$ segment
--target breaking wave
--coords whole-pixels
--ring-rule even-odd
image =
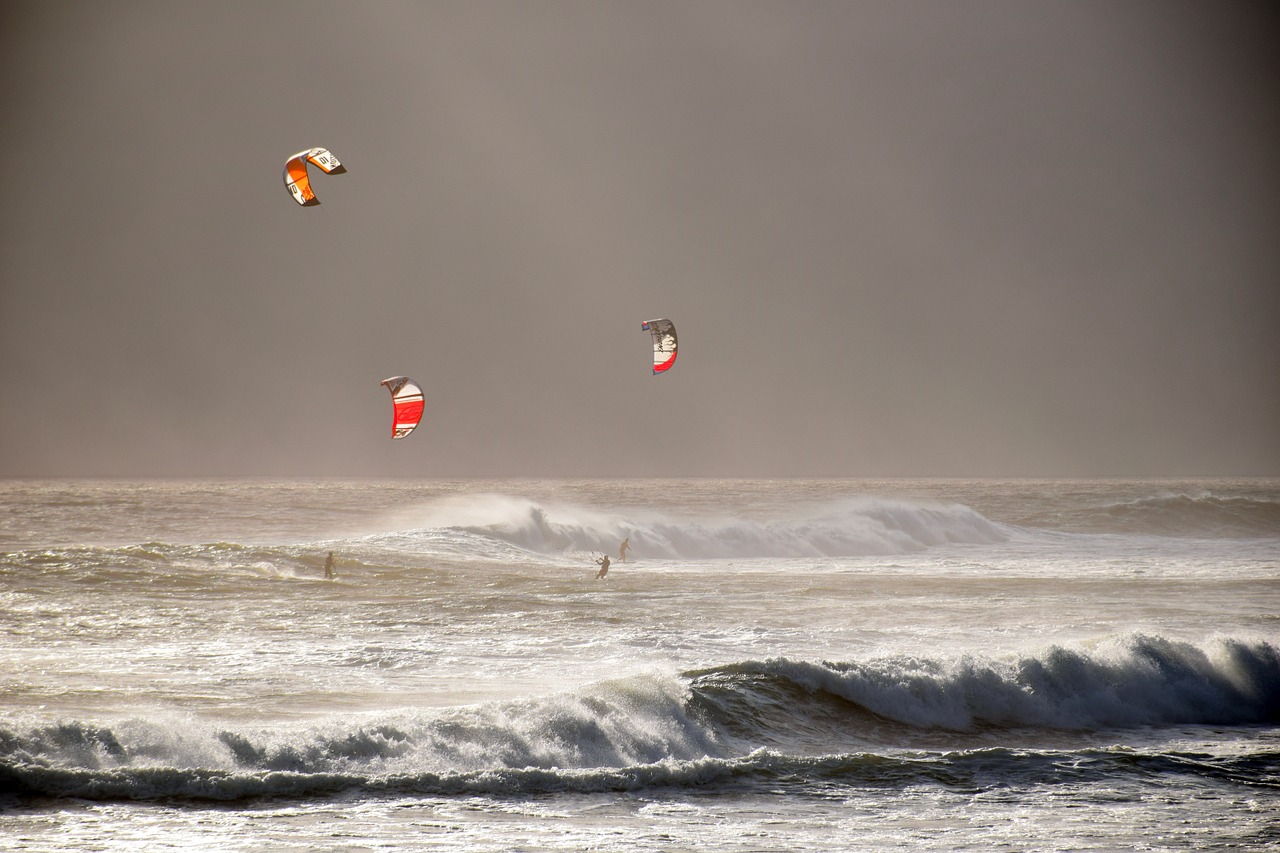
[[[1138,635],[1086,650],[1057,647],[1011,660],[892,658],[851,662],[747,661],[671,676],[631,676],[549,696],[441,710],[405,710],[256,729],[229,730],[185,719],[137,719],[103,723],[75,721],[0,730],[0,788],[22,797],[226,800],[266,797],[332,796],[353,791],[447,795],[629,790],[659,787],[855,785],[980,784],[985,773],[1002,783],[1076,781],[1083,775],[1190,773],[1280,788],[1280,754],[1270,750],[1223,758],[1091,744],[1065,750],[1043,749],[1042,739],[1052,734],[1109,731],[1129,727],[1243,726],[1280,724],[1280,654],[1271,644],[1222,638],[1203,646]],[[946,742],[943,748],[906,750],[903,746],[926,735]]]
[[[1024,728],[1083,731],[1144,726],[1280,724],[1280,651],[1267,643],[1220,639],[1204,647],[1157,637],[1133,635],[1087,650],[1057,647],[1009,661],[968,656],[952,660],[915,657],[890,658],[848,663],[778,660],[748,661],[692,673],[694,685],[729,721],[753,714],[763,721],[769,712],[795,705],[810,707],[838,703],[842,714],[917,729],[936,729],[963,732],[993,728]]]

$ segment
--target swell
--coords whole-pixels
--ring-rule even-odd
[[[1280,498],[1272,493],[1246,495],[1218,493],[1208,490],[1172,491],[1117,501],[1095,500],[1072,506],[1057,507],[1043,517],[1020,518],[1019,522],[1033,527],[1040,526],[1086,532],[1205,538],[1241,538],[1280,537]]]
[[[115,547],[79,546],[23,551],[0,554],[0,579],[18,589],[49,582],[60,582],[88,586],[113,583],[137,584],[150,591],[162,586],[179,589],[192,584],[202,587],[223,579],[233,582],[247,577],[314,578],[322,575],[325,555],[324,546],[259,546],[225,542],[190,545],[155,542]]]

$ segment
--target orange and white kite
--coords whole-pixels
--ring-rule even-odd
[[[335,156],[326,149],[317,147],[300,152],[290,157],[286,162],[283,175],[285,186],[298,204],[302,206],[316,206],[320,203],[310,185],[307,167],[308,161],[316,165],[327,174],[344,174],[346,170]]]

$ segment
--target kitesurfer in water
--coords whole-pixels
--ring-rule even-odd
[[[329,551],[324,568],[324,575],[325,579],[332,579],[335,577],[334,568],[334,555],[333,551]]]
[[[619,548],[620,557],[620,561],[626,562],[626,553],[629,548],[629,536],[622,541]]]
[[[604,555],[599,558],[595,559],[596,563],[601,566],[600,570],[596,576],[596,579],[604,578],[608,572],[610,564],[610,558],[606,555]]]

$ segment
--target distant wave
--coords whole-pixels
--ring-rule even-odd
[[[0,553],[0,578],[19,586],[33,582],[36,574],[45,582],[60,579],[76,584],[127,583],[146,583],[151,590],[166,585],[177,591],[194,583],[202,588],[225,581],[234,582],[248,578],[313,579],[322,575],[325,553],[321,546],[254,546],[222,542],[194,545],[157,542],[113,547],[78,546]]]
[[[615,552],[620,541],[627,537],[636,555],[648,559],[764,558],[845,557],[907,554],[946,544],[988,544],[1007,539],[1007,531],[966,506],[865,497],[840,500],[798,511],[776,520],[762,521],[734,518],[703,518],[644,510],[608,512],[565,504],[546,504],[506,495],[467,495],[441,499],[402,519],[416,524],[420,534],[449,529],[535,553]]]
[[[545,504],[504,494],[454,495],[396,514],[385,522],[395,530],[344,539],[280,545],[228,543],[182,544],[150,542],[114,547],[74,546],[0,554],[0,576],[24,577],[34,569],[47,579],[61,574],[81,582],[167,578],[176,585],[195,578],[201,583],[221,576],[314,579],[322,572],[326,550],[338,548],[348,561],[357,560],[385,570],[422,566],[422,558],[444,561],[492,561],[513,565],[534,556],[576,559],[593,552],[616,553],[620,541],[629,538],[633,557],[651,560],[850,557],[909,554],[944,545],[997,543],[1008,539],[1008,529],[961,505],[857,497],[814,506],[771,521],[719,517],[701,518],[641,509],[610,512],[564,503]]]
[[[1041,750],[1031,733],[1094,732],[1133,727],[1280,725],[1280,654],[1270,643],[1220,639],[1202,646],[1137,635],[1087,650],[1056,647],[1014,660],[895,658],[843,663],[784,660],[744,661],[674,676],[633,676],[544,697],[432,711],[406,710],[317,722],[228,731],[186,719],[133,719],[104,724],[70,721],[0,730],[0,790],[23,796],[104,799],[226,799],[327,796],[350,791],[450,794],[628,790],[666,786],[975,784],[975,779],[1052,781],[1078,778],[1081,774],[1192,773],[1280,788],[1280,753],[1263,752],[1222,759],[1126,748]],[[951,745],[934,750],[906,750],[911,735],[929,734]]]
[[[1067,517],[1054,517],[1048,525],[1095,532],[1144,534],[1166,536],[1244,538],[1257,537],[1280,537],[1280,500],[1251,496],[1218,495],[1207,491],[1192,493],[1172,492],[1094,506],[1082,506]]]

